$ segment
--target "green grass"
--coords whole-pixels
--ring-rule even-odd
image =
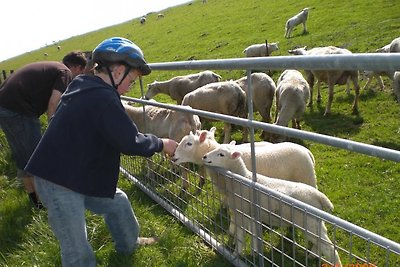
[[[165,18],[157,21],[156,14],[150,14],[145,25],[140,25],[137,18],[125,23],[67,39],[57,43],[62,47],[61,52],[53,45],[1,62],[0,69],[16,69],[29,62],[41,60],[61,60],[65,53],[76,49],[91,50],[103,39],[113,36],[123,36],[135,41],[143,50],[148,61],[152,63],[197,59],[217,59],[243,57],[242,50],[250,44],[279,41],[280,50],[272,55],[289,55],[286,50],[305,45],[311,48],[317,46],[336,45],[358,53],[372,52],[399,36],[400,20],[400,2],[389,0],[366,1],[362,0],[344,1],[335,0],[327,1],[307,0],[300,3],[294,0],[282,1],[245,0],[241,1],[211,0],[205,5],[195,2],[191,5],[186,4],[163,11]],[[398,208],[400,204],[400,168],[398,163],[350,152],[308,141],[292,140],[308,147],[314,154],[319,189],[329,197],[335,206],[334,214],[357,225],[394,241],[400,242],[400,234],[398,230]],[[114,253],[108,232],[99,216],[88,215],[89,236],[97,255],[99,266],[184,266],[230,266],[227,262],[209,248],[195,235],[175,220],[165,211],[125,180],[121,179],[120,184],[128,193],[141,224],[143,235],[161,234],[161,242],[154,246],[141,248],[130,257],[122,257]],[[327,88],[322,87],[322,104],[315,103],[312,109],[307,109],[302,126],[304,130],[400,150],[400,105],[395,102],[391,89],[390,81],[385,78],[386,90],[380,91],[376,83],[367,91],[361,91],[358,115],[351,115],[351,105],[354,92],[347,96],[344,86],[336,86],[331,116],[323,117],[327,98]],[[0,162],[0,229],[0,266],[56,266],[60,264],[58,245],[46,222],[46,211],[35,212],[30,209],[28,199],[15,179],[15,167],[10,160],[9,152],[2,146]],[[287,19],[306,7],[311,7],[308,24],[309,34],[301,35],[302,27],[296,28],[291,39],[284,39],[284,25]],[[155,71],[144,79],[145,86],[155,80],[165,80],[177,75],[191,73],[195,71]],[[237,79],[244,75],[244,71],[216,71],[225,79]],[[137,97],[140,91],[137,84],[128,94]],[[159,101],[173,103],[167,96],[160,95],[155,98]],[[237,126],[232,137],[241,141],[241,134]],[[271,77],[276,81],[281,71],[276,69]],[[217,135],[221,136],[221,123],[217,123]],[[394,258],[394,266],[400,264],[400,259]],[[50,54],[45,59],[43,53]]]

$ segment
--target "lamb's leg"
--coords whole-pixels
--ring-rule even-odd
[[[315,80],[314,76],[311,71],[306,71],[305,74],[306,72],[306,77],[308,84],[309,82],[310,90],[310,96],[308,105],[310,108],[313,104],[313,94],[314,80]]]
[[[373,77],[372,75],[372,77],[368,77],[367,80],[367,81],[364,87],[363,86],[363,90],[367,90],[369,87],[372,81]]]
[[[331,112],[331,106],[333,101],[334,95],[334,82],[330,81],[328,77],[328,103],[327,101],[326,109],[324,115],[325,116],[329,115]]]
[[[376,79],[377,78],[380,89],[383,91],[385,88],[383,81],[380,75],[376,75]]]
[[[321,103],[321,98],[322,100],[321,95],[321,81],[318,80],[317,83],[317,103]]]
[[[360,88],[358,82],[358,75],[355,75],[351,77],[351,79],[355,89],[355,96],[352,109],[353,110],[353,114],[357,114],[358,112],[358,106],[359,96]]]
[[[307,33],[307,29],[306,22],[307,21],[303,22],[303,34]]]
[[[392,88],[393,88],[393,92],[397,99],[397,103],[398,101],[400,104],[400,81],[397,80],[396,82],[396,78],[395,80],[394,78]]]

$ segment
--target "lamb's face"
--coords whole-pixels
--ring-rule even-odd
[[[198,164],[200,163],[195,159],[196,149],[197,144],[198,146],[198,136],[194,135],[191,131],[190,134],[183,137],[176,149],[175,152],[174,156],[172,157],[172,161],[176,164],[181,164],[186,162],[190,162]]]
[[[207,153],[203,156],[203,161],[205,165],[218,167],[225,168],[229,169],[229,166],[231,166],[237,158],[241,156],[241,153],[235,150],[234,148],[234,144],[230,143],[232,144],[222,144],[213,150]]]

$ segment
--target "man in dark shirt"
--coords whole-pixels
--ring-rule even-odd
[[[47,118],[49,119],[53,116],[62,94],[66,89],[68,85],[75,76],[82,74],[86,64],[86,60],[84,56],[81,52],[75,51],[68,54],[63,58],[63,62],[48,61],[32,63],[24,66],[9,76],[0,87],[0,125],[5,134],[17,166],[17,177],[21,178],[27,193],[34,206],[40,208],[41,204],[36,195],[33,180],[33,176],[24,170],[25,166],[39,141],[41,137],[41,127],[39,117],[47,111]]]

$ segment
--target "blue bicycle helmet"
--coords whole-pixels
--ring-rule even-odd
[[[112,37],[101,42],[93,51],[93,61],[101,66],[108,66],[113,63],[122,63],[140,71],[142,75],[146,75],[150,74],[151,70],[144,58],[144,55],[140,48],[130,40],[120,37]]]

